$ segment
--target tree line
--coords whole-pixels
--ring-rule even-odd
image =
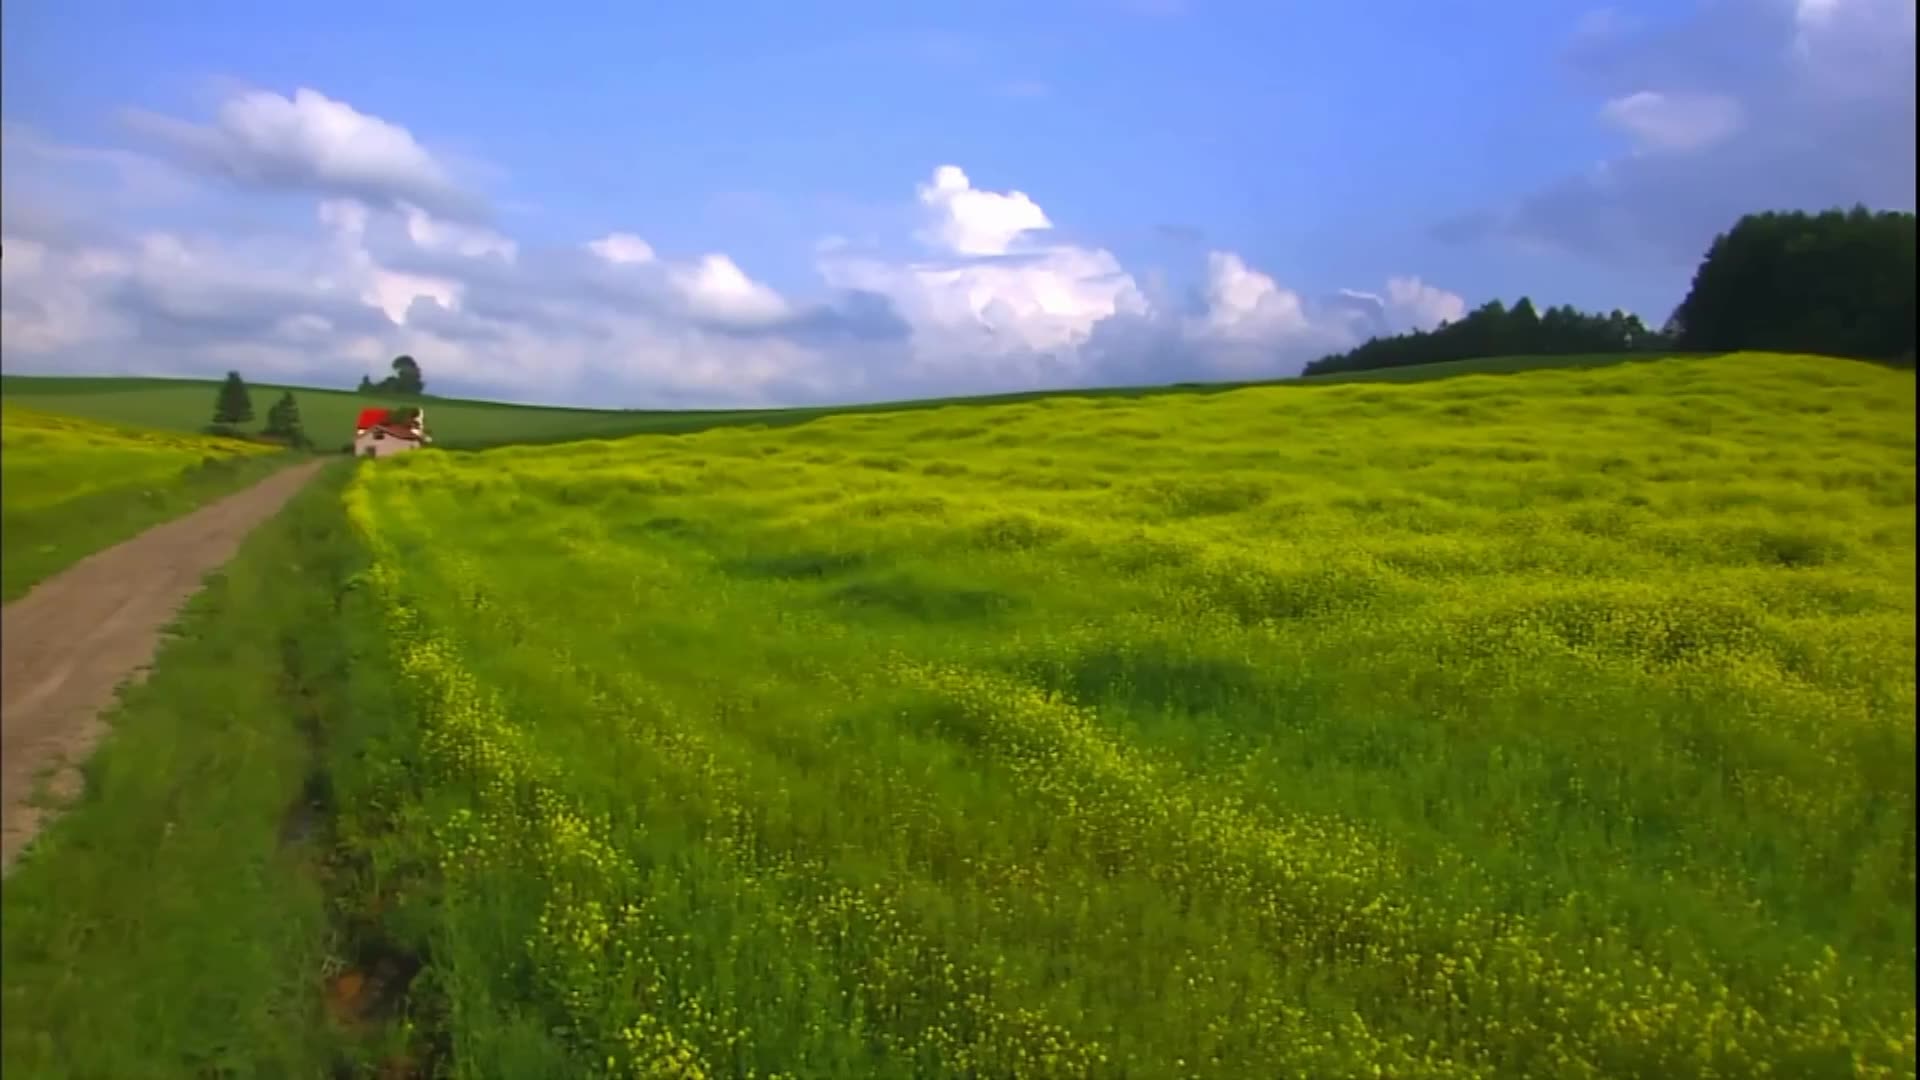
[[[1528,297],[1522,297],[1510,308],[1497,299],[1484,304],[1456,322],[1444,322],[1436,329],[1375,338],[1349,351],[1324,357],[1307,365],[1303,374],[1314,375],[1407,366],[1501,355],[1572,355],[1672,349],[1671,336],[1648,329],[1636,315],[1616,310],[1604,315],[1583,313],[1565,304],[1539,313]]]
[[[1605,315],[1581,313],[1566,305],[1539,313],[1525,297],[1509,308],[1497,300],[1434,330],[1374,338],[1356,348],[1311,362],[1303,373],[1313,375],[1423,364],[1498,355],[1576,355],[1592,353],[1766,350],[1913,363],[1916,333],[1916,217],[1911,212],[1873,212],[1858,206],[1850,210],[1748,214],[1713,241],[1698,268],[1685,298],[1658,332],[1645,327],[1637,316],[1615,310]]]

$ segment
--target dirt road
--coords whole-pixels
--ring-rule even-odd
[[[10,871],[18,854],[39,830],[45,811],[29,805],[38,778],[46,772],[51,793],[68,798],[79,791],[78,766],[106,729],[101,719],[122,684],[143,676],[158,647],[163,630],[211,572],[231,559],[248,533],[280,509],[325,463],[293,465],[246,489],[87,558],[42,583],[0,613],[0,875]]]

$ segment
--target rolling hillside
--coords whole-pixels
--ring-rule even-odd
[[[6,1002],[16,1028],[98,1051],[95,1072],[233,1037],[284,1072],[320,1049],[288,1012],[377,1009],[418,1075],[457,1062],[463,1075],[1124,1076],[1219,1076],[1910,1075],[1914,1056],[1914,376],[1866,363],[1749,354],[1484,377],[1142,396],[1090,395],[835,416],[784,430],[744,428],[338,466],[193,619],[97,767],[123,779],[54,833],[87,839],[26,866],[6,894]],[[325,919],[340,944],[323,983],[292,987],[273,973],[313,962],[311,930],[284,938],[281,965],[232,946],[228,926],[309,927]],[[305,754],[324,781],[316,876],[278,867]],[[256,771],[201,729],[205,672],[221,671],[222,717],[294,716],[300,725],[220,724],[272,762]],[[162,750],[226,801],[185,804],[140,766]],[[110,917],[133,888],[171,900],[162,937]],[[205,913],[190,897],[208,876],[257,883]],[[139,859],[161,817],[181,866]],[[163,1023],[123,1023],[151,995],[173,1003]],[[45,1062],[33,1043],[14,1042],[8,1066]]]
[[[977,396],[796,408],[737,410],[595,410],[428,397],[423,399],[439,446],[450,449],[476,449],[506,444],[535,444],[639,434],[688,432],[742,424],[781,426],[844,413],[895,412],[969,404],[1002,404],[1062,397],[1134,397],[1167,394],[1211,394],[1264,385],[1316,385],[1349,382],[1422,381],[1468,374],[1506,374],[1531,370],[1601,366],[1651,359],[1643,353],[1618,355],[1506,357],[1282,380],[1029,391]],[[196,432],[206,424],[218,381],[127,377],[65,377],[0,375],[0,396],[47,411],[111,422]],[[326,389],[260,384],[252,386],[258,413],[283,389],[296,393],[308,433],[323,451],[349,439],[357,411],[373,404],[398,405],[401,400]]]

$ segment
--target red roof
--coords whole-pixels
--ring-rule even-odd
[[[386,422],[388,418],[388,410],[381,408],[365,408],[360,411],[356,427],[363,431]]]

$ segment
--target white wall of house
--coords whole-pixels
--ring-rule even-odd
[[[356,457],[372,456],[381,457],[417,449],[420,444],[412,440],[387,436],[383,438],[377,438],[371,432],[357,435],[354,444],[354,453]]]

